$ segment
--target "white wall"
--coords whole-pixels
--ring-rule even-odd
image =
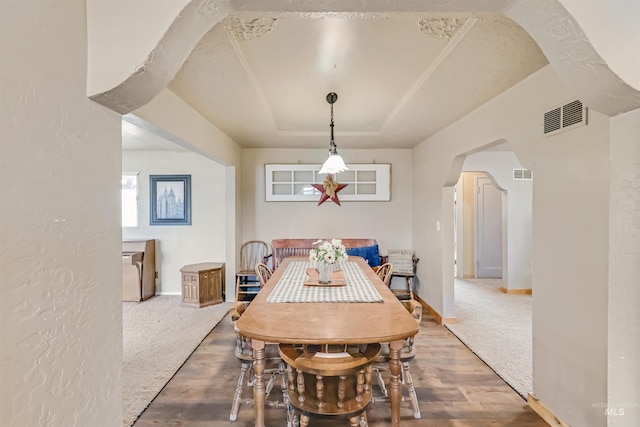
[[[503,265],[503,287],[510,289],[530,289],[532,281],[531,263],[532,229],[532,180],[513,180],[513,169],[523,168],[513,151],[485,151],[470,155],[466,159],[463,167],[463,171],[480,171],[487,172],[501,188],[506,191],[506,217],[502,218],[506,226],[506,247],[503,247],[503,255],[506,255],[506,261]]]
[[[376,238],[383,254],[389,249],[411,248],[411,150],[339,150],[346,163],[391,163],[391,202],[351,202],[341,201],[341,207],[330,201],[318,206],[316,202],[265,202],[265,164],[309,163],[320,164],[326,159],[327,152],[325,148],[312,150],[270,149],[243,149],[242,207],[243,240],[259,239],[270,243],[272,239],[295,237],[318,237],[329,238],[333,237]]]
[[[609,224],[610,235],[609,246],[609,315],[608,319],[609,341],[609,367],[608,390],[609,400],[606,406],[618,410],[611,414],[608,421],[608,426],[640,426],[640,285],[640,182],[640,109],[611,119],[610,209]],[[619,410],[625,411],[623,416]]]
[[[418,294],[446,317],[451,315],[444,310],[448,305],[448,271],[443,274],[447,265],[452,265],[452,251],[442,251],[445,242],[452,239],[452,231],[444,227],[439,233],[433,225],[444,216],[453,216],[453,208],[444,209],[442,188],[456,157],[498,140],[509,141],[522,165],[534,171],[533,212],[533,286],[536,290],[533,296],[534,392],[553,412],[570,425],[596,426],[604,424],[604,413],[592,407],[592,402],[606,401],[607,385],[607,370],[608,178],[608,119],[590,110],[589,125],[543,139],[541,127],[543,113],[552,107],[574,99],[561,84],[550,67],[546,67],[420,145],[414,150],[413,163],[414,212],[413,241],[421,261],[417,266],[421,280]]]
[[[156,290],[156,294],[181,294],[181,283],[180,268],[185,265],[206,262],[226,262],[225,244],[226,236],[225,167],[213,161],[194,153],[181,153],[169,151],[123,151],[122,156],[122,169],[128,171],[139,171],[139,226],[122,228],[122,237],[127,240],[146,239],[156,239],[156,269],[159,273]],[[162,175],[165,174],[191,174],[192,224],[171,226],[149,225],[149,175]],[[235,266],[230,267],[235,271]]]
[[[85,91],[87,57],[85,4],[79,1],[31,0],[0,2],[0,109],[0,197],[1,203],[0,234],[0,423],[4,426],[66,426],[122,426],[121,376],[122,366],[122,327],[120,259],[120,116],[88,100]]]
[[[533,288],[533,385],[535,394],[570,425],[604,426],[604,412],[599,408],[594,408],[591,403],[606,401],[607,386],[608,190],[609,169],[608,120],[591,111],[589,127],[580,128],[540,141],[540,152],[535,155],[533,221]]]

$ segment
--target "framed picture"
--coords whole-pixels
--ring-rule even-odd
[[[150,175],[150,225],[191,225],[191,175]]]

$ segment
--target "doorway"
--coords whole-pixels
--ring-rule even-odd
[[[475,201],[476,225],[475,229],[476,237],[475,242],[476,266],[475,277],[480,278],[502,278],[502,229],[503,225],[502,208],[502,202],[503,192],[492,181],[487,175],[475,177],[476,196]]]
[[[492,150],[468,155],[460,168],[461,172],[455,185],[453,201],[454,237],[454,260],[457,270],[452,285],[452,311],[455,321],[447,323],[446,327],[493,369],[524,398],[532,388],[532,345],[531,340],[532,318],[532,306],[531,295],[521,294],[508,294],[508,281],[518,285],[525,282],[521,277],[529,275],[530,251],[521,249],[530,245],[531,182],[517,181],[513,170],[521,167],[513,152]],[[507,253],[514,255],[508,258]]]

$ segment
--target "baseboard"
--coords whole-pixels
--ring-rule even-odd
[[[172,291],[170,292],[156,292],[155,296],[156,295],[165,296],[180,296],[181,294],[181,292],[178,292]]]
[[[437,323],[442,324],[443,324],[443,319],[441,315],[439,313],[423,300],[416,294],[414,292],[414,298],[420,303],[423,308],[436,318]]]
[[[453,324],[458,323],[457,318],[455,317],[443,317],[442,320],[443,324]]]
[[[501,292],[508,294],[532,294],[532,289],[528,288],[522,288],[510,289],[502,287],[500,288]]]
[[[531,408],[552,427],[569,427],[569,425],[564,422],[557,417],[551,410],[533,395],[533,393],[528,393],[528,403]]]

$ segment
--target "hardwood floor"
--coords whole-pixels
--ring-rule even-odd
[[[445,328],[437,324],[432,316],[425,315],[416,342],[418,349],[418,355],[411,364],[411,370],[423,418],[414,420],[408,401],[402,404],[401,421],[403,426],[425,426],[528,427],[547,426],[546,422],[528,407],[525,401]],[[135,423],[135,427],[164,426],[253,427],[253,408],[248,405],[241,405],[237,421],[230,423],[229,416],[233,394],[236,386],[240,365],[234,355],[235,336],[228,315],[212,331]],[[388,403],[377,402],[370,405],[367,412],[370,427],[390,426]],[[267,407],[265,418],[267,426],[287,426],[284,409]],[[311,426],[322,426],[349,425],[348,421],[312,419]],[[274,386],[270,399],[281,397],[280,386]],[[251,397],[248,389],[242,397]],[[375,387],[374,392],[380,391]]]

